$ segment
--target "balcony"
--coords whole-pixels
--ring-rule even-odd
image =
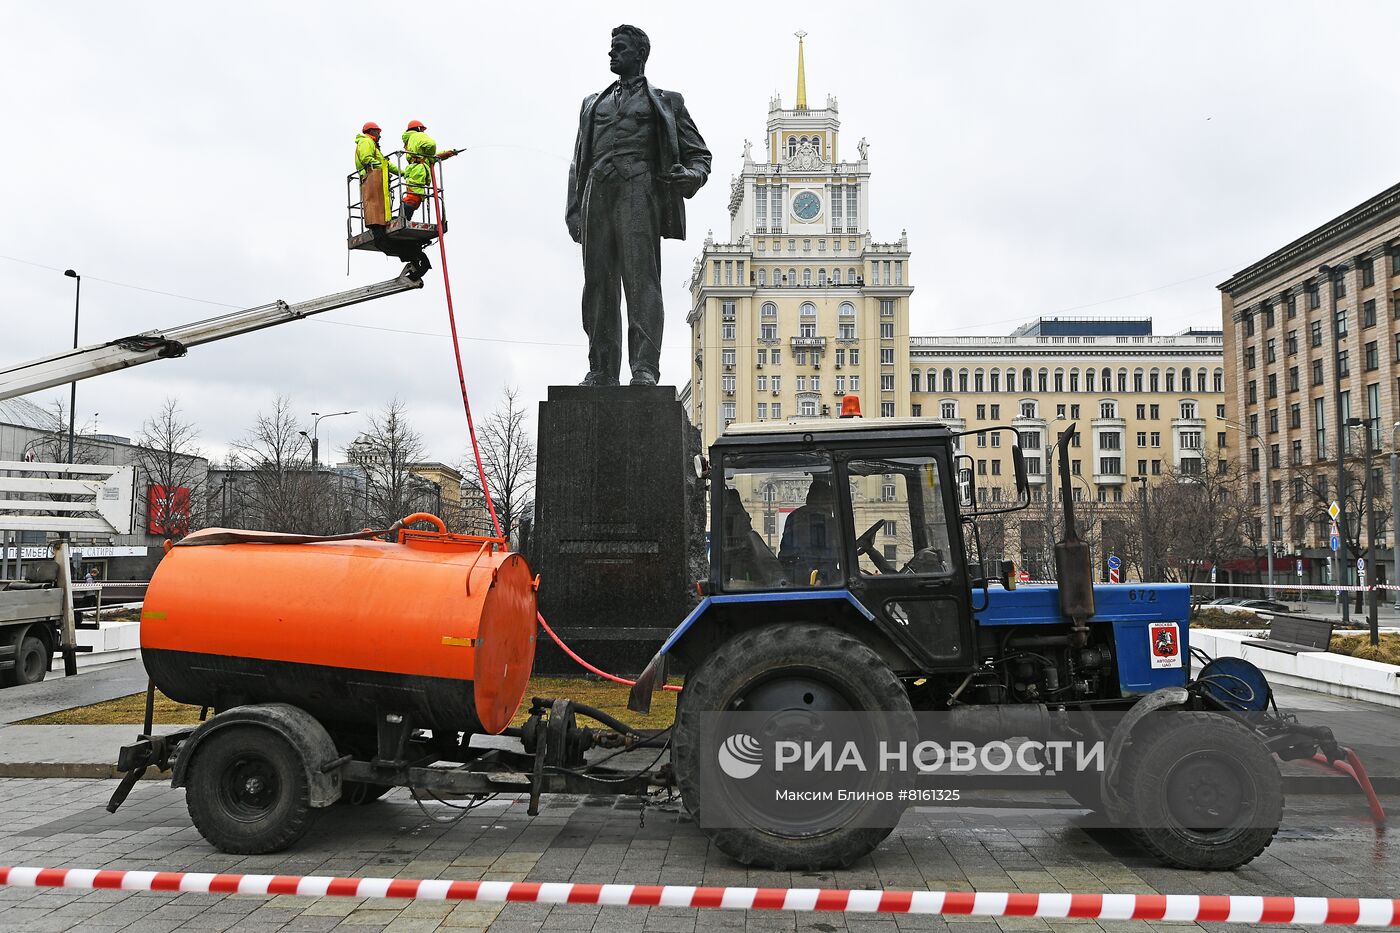
[[[800,336],[793,336],[790,341],[791,349],[796,350],[817,350],[821,351],[825,350],[827,343],[827,338],[824,336],[806,337]]]
[[[1093,482],[1097,485],[1114,485],[1121,486],[1127,483],[1127,476],[1123,473],[1095,473],[1093,476]]]

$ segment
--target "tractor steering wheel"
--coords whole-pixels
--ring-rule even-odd
[[[856,547],[858,554],[864,554],[875,566],[881,574],[890,574],[898,572],[898,568],[884,557],[874,546],[873,542],[876,532],[884,526],[885,520],[880,518],[856,539]]]

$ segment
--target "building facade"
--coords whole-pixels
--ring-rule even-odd
[[[1129,487],[1141,476],[1149,485],[1214,469],[1238,440],[1227,431],[1222,336],[1218,331],[1189,330],[1166,336],[1153,335],[1151,319],[1039,319],[1024,325],[1008,336],[917,336],[909,339],[911,414],[940,420],[959,432],[999,426],[1013,427],[1025,456],[1032,493],[1031,509],[1008,517],[990,556],[1012,558],[1037,577],[1051,572],[1055,500],[1059,487],[1046,452],[1071,422],[1079,428],[1069,454],[1073,499],[1093,505],[1080,511],[1081,533],[1107,555],[1132,550],[1114,540],[1113,521],[1137,523],[1138,492]],[[975,470],[979,499],[992,506],[1015,497],[1009,437],[985,433],[966,440],[961,450]]]
[[[794,108],[785,108],[778,97],[770,101],[762,156],[756,156],[746,140],[741,171],[731,180],[730,229],[727,243],[707,235],[690,280],[691,382],[680,394],[707,447],[729,422],[835,416],[846,393],[860,396],[867,417],[909,415],[908,320],[911,285],[907,236],[877,244],[869,231],[871,176],[865,140],[846,148],[841,138],[837,101],[830,96],[822,108],[808,106],[800,45],[797,95]]]
[[[1393,426],[1400,417],[1400,188],[1397,184],[1246,267],[1220,285],[1228,387],[1227,410],[1254,440],[1242,461],[1257,487],[1268,486],[1267,509],[1263,497],[1255,496],[1261,522],[1270,525],[1277,555],[1283,555],[1290,570],[1298,558],[1308,562],[1309,578],[1316,580],[1311,564],[1323,564],[1330,554],[1328,504],[1340,500],[1348,511],[1346,537],[1360,545],[1366,541],[1365,524],[1358,520],[1367,437],[1376,452],[1394,450]],[[1390,486],[1381,456],[1372,464],[1371,481],[1381,515],[1377,545],[1388,539]],[[1396,576],[1387,559],[1377,571],[1390,580]],[[1344,458],[1345,487],[1338,481],[1338,451]],[[1352,560],[1342,560],[1348,579],[1356,579]],[[1357,429],[1346,426],[1354,418],[1362,423]]]

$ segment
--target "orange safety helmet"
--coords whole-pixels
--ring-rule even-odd
[[[361,133],[367,133],[371,131],[382,131],[380,126],[376,123],[371,121],[365,123],[362,127]]]
[[[407,125],[406,130],[426,130],[426,126],[420,120],[411,120]]]

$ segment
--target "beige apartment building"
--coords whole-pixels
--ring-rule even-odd
[[[1088,505],[1080,511],[1080,533],[1094,545],[1097,564],[1113,552],[1130,565],[1138,557],[1116,540],[1115,523],[1138,522],[1139,492],[1129,488],[1138,476],[1153,484],[1210,469],[1238,443],[1226,424],[1222,335],[1217,331],[1188,330],[1172,335],[1154,336],[1151,318],[1040,318],[1005,336],[918,336],[909,338],[911,412],[947,423],[955,432],[1010,425],[1019,437],[1032,489],[1031,509],[1007,517],[998,530],[992,556],[1012,558],[1036,577],[1050,572],[1054,501],[1060,499],[1057,475],[1051,474],[1046,451],[1071,423],[1079,432],[1069,450],[1072,498]],[[967,439],[961,451],[973,460],[980,500],[993,505],[1015,496],[1008,436],[986,434]]]
[[[1367,430],[1374,449],[1387,453],[1394,448],[1393,427],[1400,418],[1400,188],[1399,184],[1371,198],[1245,268],[1220,285],[1228,387],[1227,411],[1256,437],[1245,462],[1257,490],[1263,483],[1263,469],[1268,467],[1271,514],[1260,519],[1272,525],[1275,553],[1285,556],[1288,569],[1302,559],[1308,580],[1319,581],[1330,553],[1328,505],[1334,500],[1346,501],[1350,533],[1365,542],[1364,525],[1357,518]],[[1389,477],[1383,454],[1372,463],[1372,483],[1383,519],[1389,515]],[[1345,495],[1339,495],[1336,457],[1341,447],[1352,478]],[[1396,578],[1386,552],[1377,570],[1381,581]],[[1382,521],[1377,546],[1389,545],[1387,521]],[[1351,560],[1343,561],[1349,580],[1356,579]],[[1366,429],[1345,427],[1350,419],[1360,419]]]
[[[796,106],[786,109],[778,97],[770,101],[762,155],[746,140],[740,173],[731,180],[729,240],[707,236],[689,282],[694,303],[690,312],[692,370],[681,397],[707,446],[730,422],[838,416],[845,394],[860,396],[866,417],[909,416],[909,300],[912,293],[907,236],[883,244],[875,241],[867,225],[872,191],[866,140],[847,146],[841,138],[837,99],[828,97],[823,107],[808,106],[800,53]]]

